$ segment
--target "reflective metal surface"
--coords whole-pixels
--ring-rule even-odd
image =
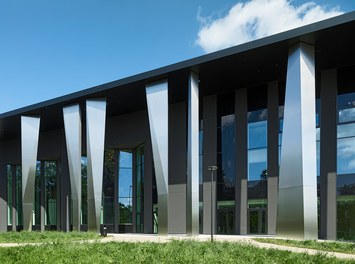
[[[199,95],[198,78],[197,74],[191,72],[189,81],[188,102],[188,138],[187,161],[187,194],[186,231],[188,235],[199,235]]]
[[[106,99],[91,99],[86,101],[86,122],[87,144],[87,175],[88,179],[87,186],[88,208],[88,230],[99,232],[100,230],[100,221],[102,201],[102,188],[103,176],[104,154],[105,129],[106,119]]]
[[[70,178],[71,191],[72,205],[72,217],[73,221],[72,223],[74,231],[80,231],[81,217],[81,156],[82,134],[82,128],[81,121],[80,108],[78,104],[69,106],[63,108],[63,113],[65,133],[67,151],[69,172]]]
[[[307,44],[299,43],[290,49],[288,63],[284,115],[280,169],[279,184],[278,209],[276,235],[282,237],[304,239],[318,239],[317,216],[316,166],[316,147],[315,84],[314,61],[314,47]]]
[[[152,145],[155,172],[158,198],[158,235],[166,235],[168,232],[168,169],[168,84],[166,80],[155,83],[146,86],[146,93],[148,110],[150,130]]]
[[[35,117],[21,116],[21,144],[22,166],[22,192],[23,214],[23,230],[32,231],[32,214],[34,199],[34,188],[35,182],[36,166],[38,147],[39,135],[40,121],[40,117]]]

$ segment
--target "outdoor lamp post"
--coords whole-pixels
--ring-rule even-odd
[[[218,167],[216,166],[208,166],[208,170],[211,171],[211,241],[213,241],[213,234],[214,226],[213,222],[214,218],[213,197],[213,185],[214,175],[214,171],[217,171]]]

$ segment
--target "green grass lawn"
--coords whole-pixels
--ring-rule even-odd
[[[35,246],[26,246],[7,248],[0,248],[0,263],[64,263],[147,263],[151,264],[156,263],[247,263],[288,263],[292,264],[301,263],[355,263],[347,260],[341,260],[320,254],[316,255],[293,253],[286,251],[280,251],[272,249],[267,250],[244,244],[221,242],[174,241],[167,243],[120,243],[116,242],[102,243],[76,243],[72,242],[48,244]]]
[[[0,243],[21,243],[44,242],[57,242],[76,241],[80,240],[97,239],[101,237],[97,234],[92,232],[69,232],[69,233],[53,231],[39,232],[35,231],[31,232],[24,231],[18,232],[14,232],[10,232],[0,233]]]
[[[318,242],[314,240],[299,241],[293,240],[276,239],[264,238],[255,238],[254,240],[259,242],[266,243],[270,243],[280,245],[290,246],[303,248],[307,248],[325,251],[340,252],[342,253],[355,254],[355,243],[345,242],[327,242],[329,241],[322,242]]]

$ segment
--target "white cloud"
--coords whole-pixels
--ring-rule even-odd
[[[215,19],[211,17],[202,17],[200,8],[198,12],[197,18],[201,25],[196,42],[206,52],[211,52],[253,40],[301,26],[318,21],[342,14],[338,7],[330,8],[326,6],[320,6],[313,2],[308,2],[299,6],[294,6],[291,0],[251,0],[244,3],[240,2],[234,5],[225,16]]]

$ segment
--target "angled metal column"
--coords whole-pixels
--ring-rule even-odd
[[[32,231],[32,214],[34,198],[34,191],[36,168],[36,164],[38,148],[39,135],[40,121],[40,117],[35,117],[21,116],[21,143],[22,165],[22,192],[23,214],[23,229],[28,231]]]
[[[284,111],[283,134],[280,169],[278,203],[278,209],[276,235],[280,237],[284,237],[300,239],[318,239],[317,216],[316,164],[316,140],[315,107],[315,90],[314,47],[304,43],[299,43],[289,49],[289,51],[286,86],[286,91]]]
[[[267,233],[271,235],[274,235],[276,231],[277,205],[277,199],[279,168],[279,147],[278,142],[279,134],[279,118],[278,114],[279,110],[279,104],[278,95],[279,93],[278,84],[276,81],[268,83],[268,96],[267,103],[268,101],[267,126],[267,169]]]
[[[166,235],[168,231],[168,153],[168,84],[166,80],[146,85],[146,94],[148,110],[150,131],[152,144],[153,156],[156,180],[158,197],[158,235]]]
[[[7,200],[7,175],[6,166],[5,164],[1,164],[0,167],[0,183],[1,181],[0,188],[0,232],[6,232],[7,230],[7,216],[8,218],[7,211],[7,206],[8,201]]]
[[[188,132],[187,177],[187,198],[186,231],[188,235],[199,235],[199,98],[198,75],[191,71],[189,82],[188,101]]]
[[[91,99],[86,101],[86,116],[87,150],[87,173],[88,181],[87,186],[88,208],[88,230],[100,232],[100,221],[102,202],[102,190],[103,176],[104,154],[105,129],[106,119],[106,99]]]
[[[72,203],[73,231],[80,231],[81,207],[81,156],[82,134],[82,130],[80,110],[79,104],[74,105],[63,107],[63,113],[65,134],[67,151],[70,180],[71,192]]]

